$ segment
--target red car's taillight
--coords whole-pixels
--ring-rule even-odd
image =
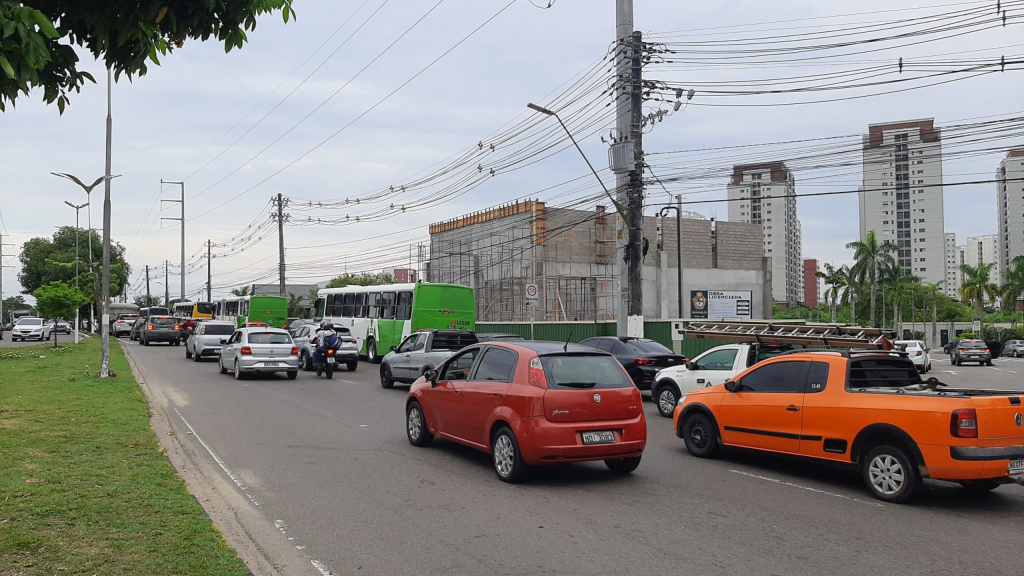
[[[290,354],[294,356],[298,355],[299,353],[299,351],[297,347],[293,347],[291,350]]]
[[[252,355],[252,349],[248,346],[243,346],[239,352],[243,355]]]
[[[541,362],[539,358],[535,357],[531,359],[529,367],[529,385],[543,389],[547,389],[547,382],[545,373]]]
[[[955,437],[966,438],[978,438],[978,426],[976,409],[971,409],[960,409],[952,411],[950,426],[951,435]]]

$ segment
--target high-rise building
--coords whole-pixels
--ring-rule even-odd
[[[944,228],[942,160],[940,130],[934,127],[933,118],[910,121],[869,125],[868,134],[863,137],[863,184],[860,196],[860,238],[864,239],[868,231],[874,230],[879,242],[891,241],[898,246],[897,261],[904,271],[928,282],[944,281],[947,277],[947,263]]]
[[[731,180],[727,187],[729,202],[728,214],[729,222],[761,223],[764,237],[764,255],[771,260],[772,294],[775,302],[794,303],[803,300],[802,284],[803,280],[801,227],[797,217],[797,203],[794,177],[782,161],[734,166]]]
[[[819,270],[819,265],[817,259],[803,259],[803,267],[804,305],[812,308],[817,306],[820,300],[819,278],[815,275]]]
[[[966,238],[966,245],[961,247],[963,250],[961,263],[976,267],[981,264],[998,264],[990,269],[990,282],[998,286],[1001,282],[1001,276],[998,268],[999,248],[997,236],[993,234]],[[958,276],[958,286],[963,283],[963,275],[961,272]]]
[[[957,297],[957,292],[959,288],[959,264],[955,233],[945,233],[945,241],[946,275],[943,286],[943,289],[946,295],[952,297]]]
[[[1024,148],[1009,151],[1001,162],[996,174],[998,229],[998,267],[1001,277],[1005,277],[1006,271],[1016,256],[1024,256]]]

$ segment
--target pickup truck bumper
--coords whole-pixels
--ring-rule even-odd
[[[1024,477],[1024,473],[1016,472],[1011,475],[1009,468],[1013,460],[1024,459],[1024,446],[986,447],[978,447],[919,445],[926,464],[929,478],[953,481],[987,479],[1002,479],[1018,481]]]

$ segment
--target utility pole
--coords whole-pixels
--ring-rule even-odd
[[[169,262],[165,259],[165,297],[164,306],[169,308]]]
[[[212,278],[211,259],[212,241],[208,239],[207,266],[208,273],[207,290],[207,301],[212,303]]]
[[[103,219],[102,288],[101,340],[102,344],[100,377],[105,379],[109,376],[110,342],[109,308],[110,292],[110,263],[111,207],[111,190],[112,132],[111,96],[112,90],[112,73],[108,66],[107,71],[107,85],[106,149],[105,160]]]
[[[280,296],[286,297],[286,273],[285,256],[283,203],[282,194],[278,193],[276,198],[277,210],[277,218],[279,237],[279,282]]]
[[[176,220],[180,222],[181,234],[180,261],[181,270],[180,287],[180,299],[185,300],[185,183],[181,182],[163,181],[161,178],[161,189],[164,184],[180,185],[181,189],[181,196],[180,200],[168,200],[162,199],[161,202],[165,202],[180,203],[181,212],[180,218],[161,218],[161,220]]]
[[[5,244],[3,241],[4,234],[0,234],[0,337],[2,337],[3,311],[3,269],[11,267],[3,264],[3,260],[4,256],[3,251],[3,246],[12,246],[12,244]]]
[[[75,209],[76,217],[76,241],[75,245],[76,249],[75,264],[75,285],[77,290],[79,287],[79,239],[80,235],[79,216],[80,209],[89,205],[88,202],[80,205],[76,205],[68,201],[64,203]],[[79,336],[80,326],[79,311],[76,307],[75,326],[75,344],[79,344]],[[91,234],[91,230],[88,232]]]
[[[146,285],[146,307],[150,306],[152,303],[150,287],[150,281],[149,266],[148,263],[145,267]]]

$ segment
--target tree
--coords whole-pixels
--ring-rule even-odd
[[[232,289],[231,292],[232,295],[238,297],[246,296],[250,295],[250,286],[246,285],[235,289]]]
[[[1012,261],[1004,275],[1004,281],[1000,288],[1000,295],[1002,298],[1003,309],[1014,314],[1017,310],[1017,300],[1024,296],[1024,256],[1016,256]]]
[[[3,300],[2,307],[5,313],[18,310],[25,310],[33,308],[29,305],[28,305],[23,296],[15,296],[9,297]],[[2,323],[4,319],[0,319],[0,323]]]
[[[302,303],[303,297],[290,292],[288,294],[287,303],[288,317],[293,318],[302,318],[306,316],[307,312],[307,307]]]
[[[825,272],[817,271],[815,276],[824,280],[825,285],[829,287],[825,290],[825,298],[828,300],[832,323],[837,323],[837,303],[843,290],[847,284],[847,275],[845,265],[835,269],[831,263],[824,263]]]
[[[69,100],[70,91],[80,92],[86,81],[96,82],[91,75],[78,69],[78,56],[74,47],[82,47],[98,59],[103,59],[118,79],[122,74],[130,78],[147,74],[149,63],[160,65],[159,57],[182,47],[187,40],[206,40],[213,36],[223,43],[227,52],[241,47],[247,39],[246,32],[255,29],[257,16],[281,10],[285,23],[295,15],[291,0],[167,0],[156,2],[124,0],[115,4],[107,0],[0,0],[0,112],[36,87],[43,89],[43,100],[49,104],[56,102],[61,114]]]
[[[386,284],[391,283],[392,279],[391,275],[386,273],[376,274],[363,273],[361,274],[346,274],[334,278],[327,284],[326,288],[338,288],[351,285],[357,285],[362,286]]]
[[[937,334],[938,305],[940,298],[944,296],[940,288],[944,284],[944,280],[936,283],[924,283],[926,298],[931,307],[932,313],[932,323],[930,343],[931,347],[937,347],[939,342]]]
[[[848,243],[846,247],[855,251],[854,258],[856,262],[851,269],[852,274],[860,284],[868,284],[870,288],[870,325],[876,328],[876,303],[877,291],[881,282],[884,270],[893,268],[897,265],[891,253],[898,251],[897,245],[888,240],[880,243],[874,230],[867,232],[863,241],[856,241]]]
[[[41,237],[32,238],[25,243],[19,256],[21,267],[18,278],[26,294],[32,293],[37,289],[52,282],[63,282],[69,285],[75,285],[75,242],[78,235],[79,267],[78,286],[87,299],[86,304],[96,304],[100,300],[97,278],[102,260],[102,240],[99,234],[92,232],[92,239],[94,270],[89,269],[89,231],[64,225],[51,238]],[[122,293],[131,273],[131,268],[125,259],[125,248],[117,243],[112,241],[110,257],[111,267],[111,294]]]
[[[146,295],[139,295],[134,297],[134,304],[140,307],[140,308],[144,307],[161,306],[162,299],[158,296],[151,296],[147,299]]]
[[[52,282],[37,289],[32,294],[37,299],[36,307],[39,313],[43,318],[62,319],[73,319],[77,310],[89,301],[79,289],[61,282]],[[54,331],[54,347],[57,347],[57,340],[56,331]]]
[[[883,289],[893,305],[893,328],[899,338],[903,337],[903,315],[901,311],[910,306],[913,296],[913,290],[920,280],[914,276],[906,275],[901,266],[897,265],[885,271],[884,277],[887,281]]]
[[[975,319],[981,321],[984,315],[984,304],[995,300],[999,295],[999,288],[991,282],[990,273],[995,263],[985,264],[981,263],[976,266],[961,264],[960,269],[963,276],[963,280],[959,289],[959,294],[965,303],[973,303],[975,310]]]

